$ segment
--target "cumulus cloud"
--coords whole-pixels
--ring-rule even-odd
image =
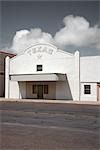
[[[59,45],[61,47],[67,47],[65,46],[70,45],[80,47],[84,47],[89,46],[89,47],[91,46],[96,48],[100,48],[100,44],[99,46],[100,40],[100,28],[99,30],[98,26],[90,27],[90,25],[88,21],[83,17],[78,16],[74,17],[73,15],[68,15],[70,16],[66,16],[63,20],[64,24],[64,27],[62,28],[55,34],[54,39],[57,45]]]
[[[18,53],[31,45],[37,42],[40,43],[50,43],[48,42],[52,43],[53,42],[53,38],[52,38],[51,34],[44,32],[39,28],[35,28],[33,29],[29,30],[31,31],[27,30],[23,30],[17,31],[13,39],[13,44],[12,42],[11,50],[15,52],[16,53]]]
[[[37,42],[42,43],[50,43],[54,44],[63,49],[64,47],[64,49],[68,46],[85,47],[91,47],[95,48],[100,49],[100,28],[96,25],[92,27],[91,28],[90,24],[84,17],[78,16],[68,15],[70,16],[66,16],[63,20],[64,25],[59,31],[55,33],[54,37],[49,33],[44,32],[39,28],[34,28],[29,31],[30,30],[23,30],[17,31],[13,39],[13,42],[11,48],[14,52],[18,53],[20,51],[33,44]]]

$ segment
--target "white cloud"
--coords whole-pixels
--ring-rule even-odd
[[[27,47],[37,42],[42,43],[46,43],[44,42],[50,43],[48,42],[52,43],[53,41],[53,40],[52,36],[48,33],[42,32],[43,31],[39,28],[35,28],[33,29],[29,30],[31,31],[25,30],[17,31],[13,39],[13,43],[11,49],[12,50],[16,53],[18,53],[23,50]]]
[[[11,48],[15,53],[19,53],[20,51],[33,44],[37,42],[43,43],[47,42],[48,43],[53,43],[59,47],[63,49],[64,47],[64,49],[68,46],[85,47],[93,47],[99,49],[100,49],[100,28],[97,26],[91,27],[89,23],[84,17],[70,15],[68,16],[67,16],[63,19],[64,27],[62,27],[57,33],[56,32],[54,37],[53,38],[51,34],[44,32],[39,28],[34,28],[29,31],[30,30],[25,30],[17,31],[13,39],[13,42]]]
[[[90,26],[89,22],[83,17],[78,16],[74,17],[73,15],[68,15],[70,16],[66,16],[63,21],[64,23],[64,27],[59,30],[55,35],[54,40],[55,38],[55,43],[61,47],[67,47],[65,46],[70,45],[80,47],[87,47],[85,46],[91,47],[91,46],[96,48],[100,48],[100,44],[99,46],[100,40],[100,28],[96,27],[98,26],[90,27]]]

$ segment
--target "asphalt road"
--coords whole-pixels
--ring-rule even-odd
[[[99,150],[100,148],[100,137],[99,133],[100,121],[99,119],[100,115],[100,110],[99,112],[100,106],[98,105],[87,105],[65,104],[55,104],[33,103],[7,102],[0,102],[0,119],[1,123],[0,128],[0,150]]]

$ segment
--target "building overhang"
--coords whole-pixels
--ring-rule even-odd
[[[47,74],[38,74],[24,75],[10,75],[10,80],[13,81],[65,81],[66,79],[66,74],[64,74],[56,73],[58,74],[54,73],[49,73]]]

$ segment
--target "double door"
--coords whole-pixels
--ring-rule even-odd
[[[39,99],[43,99],[43,85],[37,85],[37,98]]]
[[[45,94],[48,95],[48,85],[38,84],[34,85],[33,86],[33,96],[35,94],[37,99],[41,99],[45,98]]]
[[[26,97],[30,99],[30,98],[33,99],[41,99],[48,98],[49,92],[48,88],[49,88],[48,82],[46,85],[46,83],[44,84],[45,83],[40,83],[40,84],[37,82],[27,82],[26,87]]]

